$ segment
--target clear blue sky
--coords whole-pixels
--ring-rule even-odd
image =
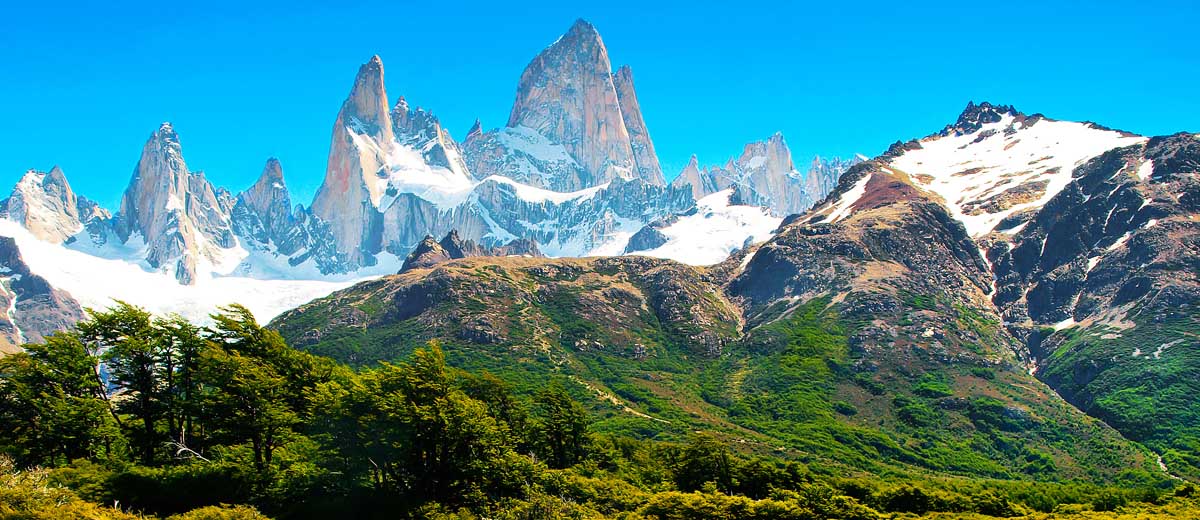
[[[7,2],[0,27],[0,191],[6,192],[26,169],[61,165],[77,190],[115,210],[145,140],[161,121],[171,120],[180,133],[188,165],[237,193],[254,181],[268,156],[279,156],[296,202],[309,203],[323,175],[332,124],[359,65],[377,53],[384,59],[389,94],[432,109],[458,138],[478,116],[488,129],[505,123],[522,68],[580,16],[596,24],[616,65],[631,64],[644,114],[668,177],[674,177],[693,152],[705,163],[722,162],[749,142],[782,130],[801,165],[814,155],[878,154],[892,141],[926,135],[951,122],[968,100],[991,100],[1060,119],[1089,120],[1148,135],[1200,129],[1200,46],[1195,33],[1200,14],[1197,2],[848,2],[677,2],[473,2],[271,2],[247,9],[231,2]]]

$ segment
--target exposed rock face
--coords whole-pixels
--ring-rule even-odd
[[[941,131],[940,136],[971,134],[981,129],[984,124],[1000,122],[1004,116],[1018,116],[1022,115],[1011,105],[994,105],[986,101],[977,105],[972,101],[970,101],[955,123],[946,127]]]
[[[56,243],[66,242],[83,228],[83,221],[93,219],[96,205],[86,199],[78,198],[71,188],[64,174],[57,165],[48,172],[29,170],[16,185],[11,195],[3,204],[3,212],[6,217],[22,225],[35,236],[43,240]]]
[[[264,244],[275,242],[282,254],[289,255],[298,249],[298,244],[291,243],[290,239],[295,223],[291,213],[292,207],[289,193],[284,181],[281,165],[277,159],[271,158],[267,162],[261,175],[254,185],[237,196],[234,211],[235,228],[239,228],[239,236],[251,236],[257,241]],[[248,226],[244,225],[252,220],[252,224]]]
[[[30,271],[29,267],[23,260],[14,239],[0,236],[0,307],[8,310],[0,315],[0,355],[16,352],[23,343],[42,342],[46,335],[68,328],[83,317],[83,311],[77,302],[66,292],[52,288],[46,280]]]
[[[738,158],[729,160],[725,165],[701,169],[694,156],[678,177],[671,184],[677,187],[689,187],[697,199],[728,188],[736,189],[735,196],[741,204],[756,205],[768,208],[777,216],[802,213],[824,198],[835,185],[840,174],[861,159],[824,161],[817,157],[807,175],[803,175],[795,168],[790,151],[782,135],[777,133],[767,140],[747,144]]]
[[[164,123],[148,140],[122,201],[116,224],[117,235],[124,243],[137,233],[148,245],[146,261],[152,267],[162,269],[175,276],[180,283],[193,284],[201,269],[219,268],[224,250],[237,246],[229,216],[234,201],[227,191],[214,189],[201,172],[189,172],[183,158],[178,136],[169,123]]]
[[[470,240],[463,240],[456,230],[451,230],[441,241],[437,241],[431,236],[426,236],[407,257],[399,273],[403,273],[413,269],[427,268],[451,260],[476,257],[499,257],[510,256],[543,257],[537,247],[537,243],[527,239],[519,239],[502,246],[494,247],[483,247]]]
[[[1165,309],[1200,302],[1200,227],[1193,218],[1200,210],[1200,150],[1200,141],[1191,134],[1155,138],[1144,144],[1112,150],[1076,168],[1071,182],[1035,214],[1016,234],[990,237],[988,255],[996,272],[997,292],[994,299],[1008,322],[1025,326],[1053,325],[1064,320],[1080,323],[1134,303]]]
[[[625,126],[629,135],[634,157],[637,176],[650,184],[659,185],[666,185],[660,164],[640,109],[633,82],[632,69],[627,65],[623,65],[613,76],[613,80],[617,93]]]
[[[466,141],[467,163],[477,176],[504,175],[520,182],[557,191],[572,191],[601,185],[616,179],[640,179],[651,185],[664,185],[662,173],[634,91],[631,72],[626,66],[614,74],[605,46],[594,26],[579,19],[563,36],[532,60],[520,78],[515,102],[505,129],[478,134]]]
[[[384,193],[379,179],[387,177],[388,156],[394,145],[393,123],[389,115],[382,60],[376,55],[370,61],[360,67],[349,95],[343,104],[334,125],[325,180],[317,192],[312,205],[313,214],[329,224],[338,250],[347,254],[350,262],[355,266],[372,264],[374,253],[380,250],[379,239],[370,232],[378,226],[377,205]]]
[[[628,254],[655,249],[667,243],[668,239],[661,230],[678,220],[678,216],[672,216],[656,221],[643,227],[630,238],[625,248],[624,253]]]
[[[933,197],[913,186],[904,178],[876,161],[858,165],[847,172],[838,188],[825,204],[787,225],[777,236],[758,248],[730,284],[730,291],[745,301],[751,317],[774,301],[789,298],[810,299],[817,296],[886,291],[883,286],[918,294],[946,294],[961,304],[986,311],[989,306],[984,294],[990,287],[990,275],[974,244],[962,228]],[[853,188],[857,185],[864,186],[861,192]],[[843,206],[851,211],[838,212]]]

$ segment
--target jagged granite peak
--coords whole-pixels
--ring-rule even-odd
[[[596,29],[587,21],[579,20],[562,37],[545,49],[529,63],[520,78],[515,101],[506,126],[510,129],[528,129],[563,149],[578,166],[578,170],[568,174],[550,175],[539,172],[524,172],[526,177],[517,180],[559,191],[572,191],[600,185],[617,178],[629,179],[638,176],[637,162],[625,118],[641,121],[640,113],[624,115],[623,106],[615,84],[607,50]],[[490,175],[497,166],[484,164],[480,176]],[[643,140],[648,143],[648,134]]]
[[[80,200],[73,191],[64,174],[58,166],[54,166],[48,173],[29,169],[14,188],[9,198],[3,202],[3,214],[8,218],[20,224],[41,240],[57,243],[66,242],[82,228],[80,216]],[[84,198],[85,206],[89,205]]]
[[[222,251],[237,245],[231,226],[229,213],[233,202],[228,192],[220,193],[207,181],[202,172],[190,172],[184,160],[178,134],[169,123],[164,123],[148,139],[123,198],[117,219],[116,232],[122,242],[127,242],[137,234],[147,245],[146,261],[151,267],[172,273],[181,284],[195,283],[202,263],[214,268],[219,263]]]
[[[700,169],[698,158],[694,153],[688,163],[678,176],[671,183],[672,187],[690,189],[694,198],[698,200],[706,195],[720,191],[714,176],[708,175]]]
[[[288,239],[294,234],[295,220],[293,216],[290,195],[285,183],[280,162],[275,158],[269,158],[256,183],[237,196],[232,213],[235,230],[239,236],[245,237],[262,244],[275,243],[280,253],[287,255],[294,253],[298,246]]]
[[[360,67],[350,94],[344,102],[340,116],[344,116],[347,123],[356,122],[361,131],[373,137],[380,143],[390,142],[392,135],[392,127],[388,124],[388,100],[384,83],[384,69],[382,61],[378,55],[374,55],[368,62]]]
[[[24,260],[14,239],[10,237],[0,236],[0,306],[10,310],[6,313],[0,313],[0,355],[17,352],[22,344],[43,341],[45,336],[67,328],[83,318],[83,311],[77,301],[64,291],[53,288],[45,279],[32,272]]]
[[[395,139],[384,81],[384,69],[381,59],[376,55],[359,69],[350,92],[339,112],[332,131],[332,137],[325,178],[314,199],[312,206],[312,213],[329,224],[337,249],[346,253],[354,266],[370,264],[378,247],[378,239],[372,239],[373,221],[377,220],[376,206],[383,195],[382,183],[368,177],[386,176],[388,157]]]
[[[738,157],[729,159],[724,166],[715,166],[701,169],[694,157],[672,184],[678,187],[689,186],[697,199],[730,188],[735,189],[735,196],[740,203],[768,208],[774,215],[783,216],[804,212],[825,196],[836,182],[842,171],[859,159],[839,160],[827,163],[815,162],[806,176],[796,169],[790,150],[782,134],[778,132],[767,139],[746,144]]]
[[[292,206],[289,193],[285,183],[280,161],[273,157],[268,159],[261,174],[255,184],[237,196],[237,202],[246,204],[257,213],[266,217],[268,222],[277,221],[284,221],[288,218]]]
[[[449,132],[442,127],[438,118],[429,111],[420,107],[411,108],[402,95],[390,113],[395,137],[397,142],[419,152],[426,163],[448,169],[457,176],[471,178],[470,172],[464,160],[462,151]]]
[[[811,199],[811,205],[821,202],[835,189],[842,174],[851,167],[867,159],[861,155],[857,155],[849,159],[837,157],[829,158],[823,158],[815,155],[805,177],[804,189],[805,195]]]
[[[634,87],[632,71],[628,65],[624,65],[613,75],[613,79],[625,124],[630,140],[633,151],[637,176],[654,185],[666,185],[659,161],[643,117]]]

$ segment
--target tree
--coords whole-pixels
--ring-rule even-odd
[[[357,453],[366,458],[377,486],[395,491],[418,502],[433,499],[449,505],[483,501],[484,496],[502,496],[513,492],[524,479],[504,425],[489,414],[484,403],[469,396],[454,385],[440,348],[435,342],[426,349],[416,349],[410,362],[397,365],[387,364],[363,374],[361,384],[351,385],[342,410],[357,418],[350,435],[358,442]]]
[[[679,489],[686,491],[695,491],[703,488],[706,483],[713,482],[721,491],[730,492],[733,485],[730,451],[722,441],[710,434],[697,434],[692,436],[689,442],[681,452],[675,474],[675,481]]]
[[[300,422],[298,415],[288,406],[286,380],[273,367],[259,359],[236,352],[218,348],[206,350],[201,356],[199,374],[207,387],[201,398],[207,420],[213,428],[213,435],[220,440],[235,444],[245,442],[251,446],[256,472],[265,473],[272,463],[274,450],[286,441],[292,427]]]
[[[314,389],[323,379],[315,373],[316,363],[311,356],[288,348],[277,332],[259,326],[250,311],[240,305],[233,305],[212,316],[215,324],[209,336],[209,346],[201,351],[197,365],[199,400],[214,438],[231,443],[248,443],[252,449],[255,469],[261,474],[270,470],[275,450],[290,439],[311,410]]]
[[[561,384],[553,382],[535,396],[535,408],[537,415],[534,427],[538,440],[539,453],[551,468],[567,468],[584,459],[588,451],[588,435],[589,419],[586,410],[568,394]]]
[[[95,377],[97,360],[74,333],[58,333],[47,337],[45,344],[26,344],[24,352],[0,358],[0,445],[22,464],[58,464],[102,454],[111,455],[121,446],[119,431]]]
[[[154,329],[151,314],[142,309],[119,301],[116,306],[106,311],[87,310],[89,319],[79,323],[77,327],[83,341],[100,353],[108,372],[109,395],[121,393],[121,399],[114,400],[116,412],[130,414],[141,428],[130,428],[129,435],[132,442],[137,447],[142,464],[149,465],[155,462],[156,448],[163,445],[165,438],[157,426],[164,413],[165,374],[168,370],[161,361],[167,354]]]
[[[168,424],[169,436],[179,450],[202,449],[202,444],[195,442],[199,437],[196,428],[196,416],[201,412],[196,399],[199,385],[197,374],[200,356],[208,345],[207,341],[201,334],[201,329],[177,314],[169,317],[156,319],[154,325],[156,333],[163,345],[163,357],[166,391],[163,396],[165,401],[164,406]]]

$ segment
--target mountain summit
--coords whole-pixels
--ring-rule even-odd
[[[530,62],[520,77],[515,100],[505,129],[496,130],[467,141],[468,163],[473,171],[506,175],[520,182],[557,191],[573,191],[602,185],[618,179],[638,179],[653,185],[664,185],[665,181],[634,91],[631,70],[625,66],[614,75],[606,47],[594,26],[579,19],[565,34],[545,49]]]

